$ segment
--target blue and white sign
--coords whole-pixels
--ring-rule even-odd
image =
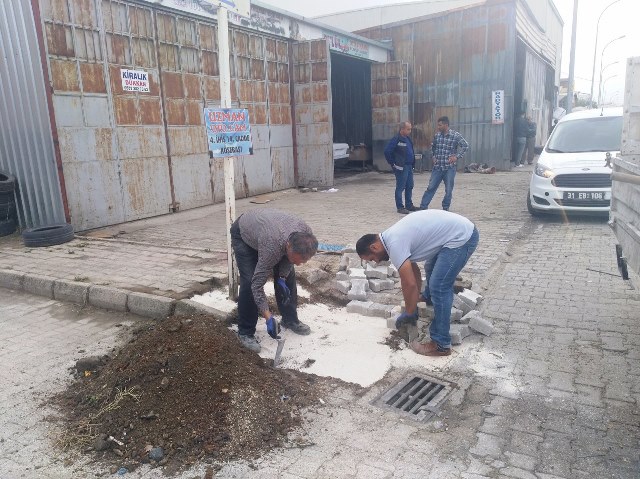
[[[497,90],[492,92],[492,102],[491,106],[492,116],[492,124],[504,124],[505,118],[504,94],[504,90]]]
[[[204,112],[208,142],[208,148],[214,158],[248,155],[253,155],[248,109],[215,109],[205,108]]]

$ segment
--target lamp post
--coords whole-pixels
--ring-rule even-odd
[[[600,74],[599,87],[598,104],[600,104],[601,96],[600,98],[600,93],[602,90],[601,85],[602,87],[602,70],[603,72],[602,63],[604,53],[608,46],[609,46],[616,41],[626,37],[626,35],[622,35],[608,42],[603,48],[601,54],[601,63]]]
[[[601,94],[603,101],[605,97],[605,86],[608,81],[609,80],[618,76],[620,75],[616,74],[613,74],[605,79],[601,86],[601,88],[599,94],[598,106],[600,107],[600,96]]]
[[[615,0],[612,2],[603,9],[598,18],[597,22],[595,38],[594,53],[593,58],[592,77],[591,81],[590,104],[590,108],[594,107],[593,106],[593,93],[594,85],[595,69],[597,50],[598,37],[599,23],[602,16],[609,7],[610,7],[621,0]]]

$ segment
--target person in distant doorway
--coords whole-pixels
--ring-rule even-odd
[[[432,143],[433,163],[433,167],[428,186],[423,195],[420,205],[421,210],[427,209],[441,182],[445,183],[445,195],[442,201],[442,210],[449,210],[451,204],[457,165],[457,161],[463,158],[469,147],[469,145],[463,136],[458,132],[449,127],[449,120],[447,116],[441,116],[437,122],[437,132]]]
[[[306,335],[310,333],[309,326],[299,321],[297,314],[297,290],[294,266],[304,264],[317,252],[318,242],[311,229],[304,221],[292,215],[273,209],[254,209],[243,213],[232,225],[230,229],[232,245],[240,277],[238,304],[238,335],[242,345],[257,353],[262,348],[254,336],[259,315],[265,319],[269,336],[278,339],[279,323],[270,310],[264,290],[264,286],[269,277],[273,274],[276,301],[282,317],[282,325],[297,334]]]
[[[421,273],[417,263],[424,261],[426,282],[422,296],[427,303],[433,305],[434,317],[429,328],[431,341],[427,343],[411,342],[410,346],[416,353],[429,356],[446,356],[451,354],[450,320],[454,291],[454,284],[457,276],[477,247],[479,240],[478,230],[470,220],[458,214],[437,210],[428,210],[414,213],[400,220],[380,234],[366,234],[356,242],[356,251],[362,260],[379,262],[390,260],[399,272],[406,310],[396,320],[396,329],[407,323],[417,324],[418,316],[417,302],[422,301],[420,296],[422,286]]]
[[[526,142],[524,154],[520,164],[524,164],[524,160],[527,159],[527,164],[532,165],[534,157],[535,139],[537,127],[536,123],[532,120],[531,116],[526,116],[527,125],[527,129]]]
[[[413,167],[415,160],[413,145],[410,135],[412,130],[412,124],[407,121],[403,121],[399,127],[399,131],[387,144],[384,151],[385,158],[390,165],[395,175],[396,180],[395,195],[395,200],[397,212],[403,214],[407,214],[418,209],[413,205],[412,198],[412,191],[414,186]],[[403,202],[403,192],[404,194],[404,205]]]
[[[523,111],[518,116],[515,121],[514,127],[515,135],[516,147],[515,151],[516,153],[512,161],[515,167],[523,167],[523,154],[525,150],[526,146],[528,130],[528,124]]]

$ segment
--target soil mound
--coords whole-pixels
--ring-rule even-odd
[[[317,402],[325,386],[337,381],[295,371],[274,369],[271,362],[242,347],[233,333],[217,320],[203,315],[187,318],[170,318],[161,322],[147,323],[135,332],[132,339],[120,350],[91,371],[77,371],[77,378],[66,391],[58,395],[55,402],[61,407],[65,431],[60,441],[62,447],[94,454],[96,458],[131,470],[143,463],[165,466],[165,471],[170,474],[198,461],[222,462],[231,459],[251,459],[268,450],[286,443],[288,433],[301,424],[301,409]]]

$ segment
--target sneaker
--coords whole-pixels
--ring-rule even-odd
[[[516,167],[520,168],[524,166],[523,164],[520,164],[516,165]]]
[[[418,211],[421,209],[421,208],[414,206],[410,206],[412,207],[405,208],[411,212]]]
[[[448,206],[446,209],[443,205],[442,210],[443,211],[449,211],[449,210]]]
[[[238,335],[241,344],[246,348],[258,354],[261,350],[261,346],[253,335],[249,336],[250,335]]]
[[[286,322],[282,321],[280,325],[289,330],[290,330],[296,334],[302,335],[306,335],[310,334],[311,330],[309,326],[299,321],[295,322]]]
[[[401,214],[409,214],[410,212],[411,211],[405,208],[399,208],[398,210],[397,208],[397,212]]]

